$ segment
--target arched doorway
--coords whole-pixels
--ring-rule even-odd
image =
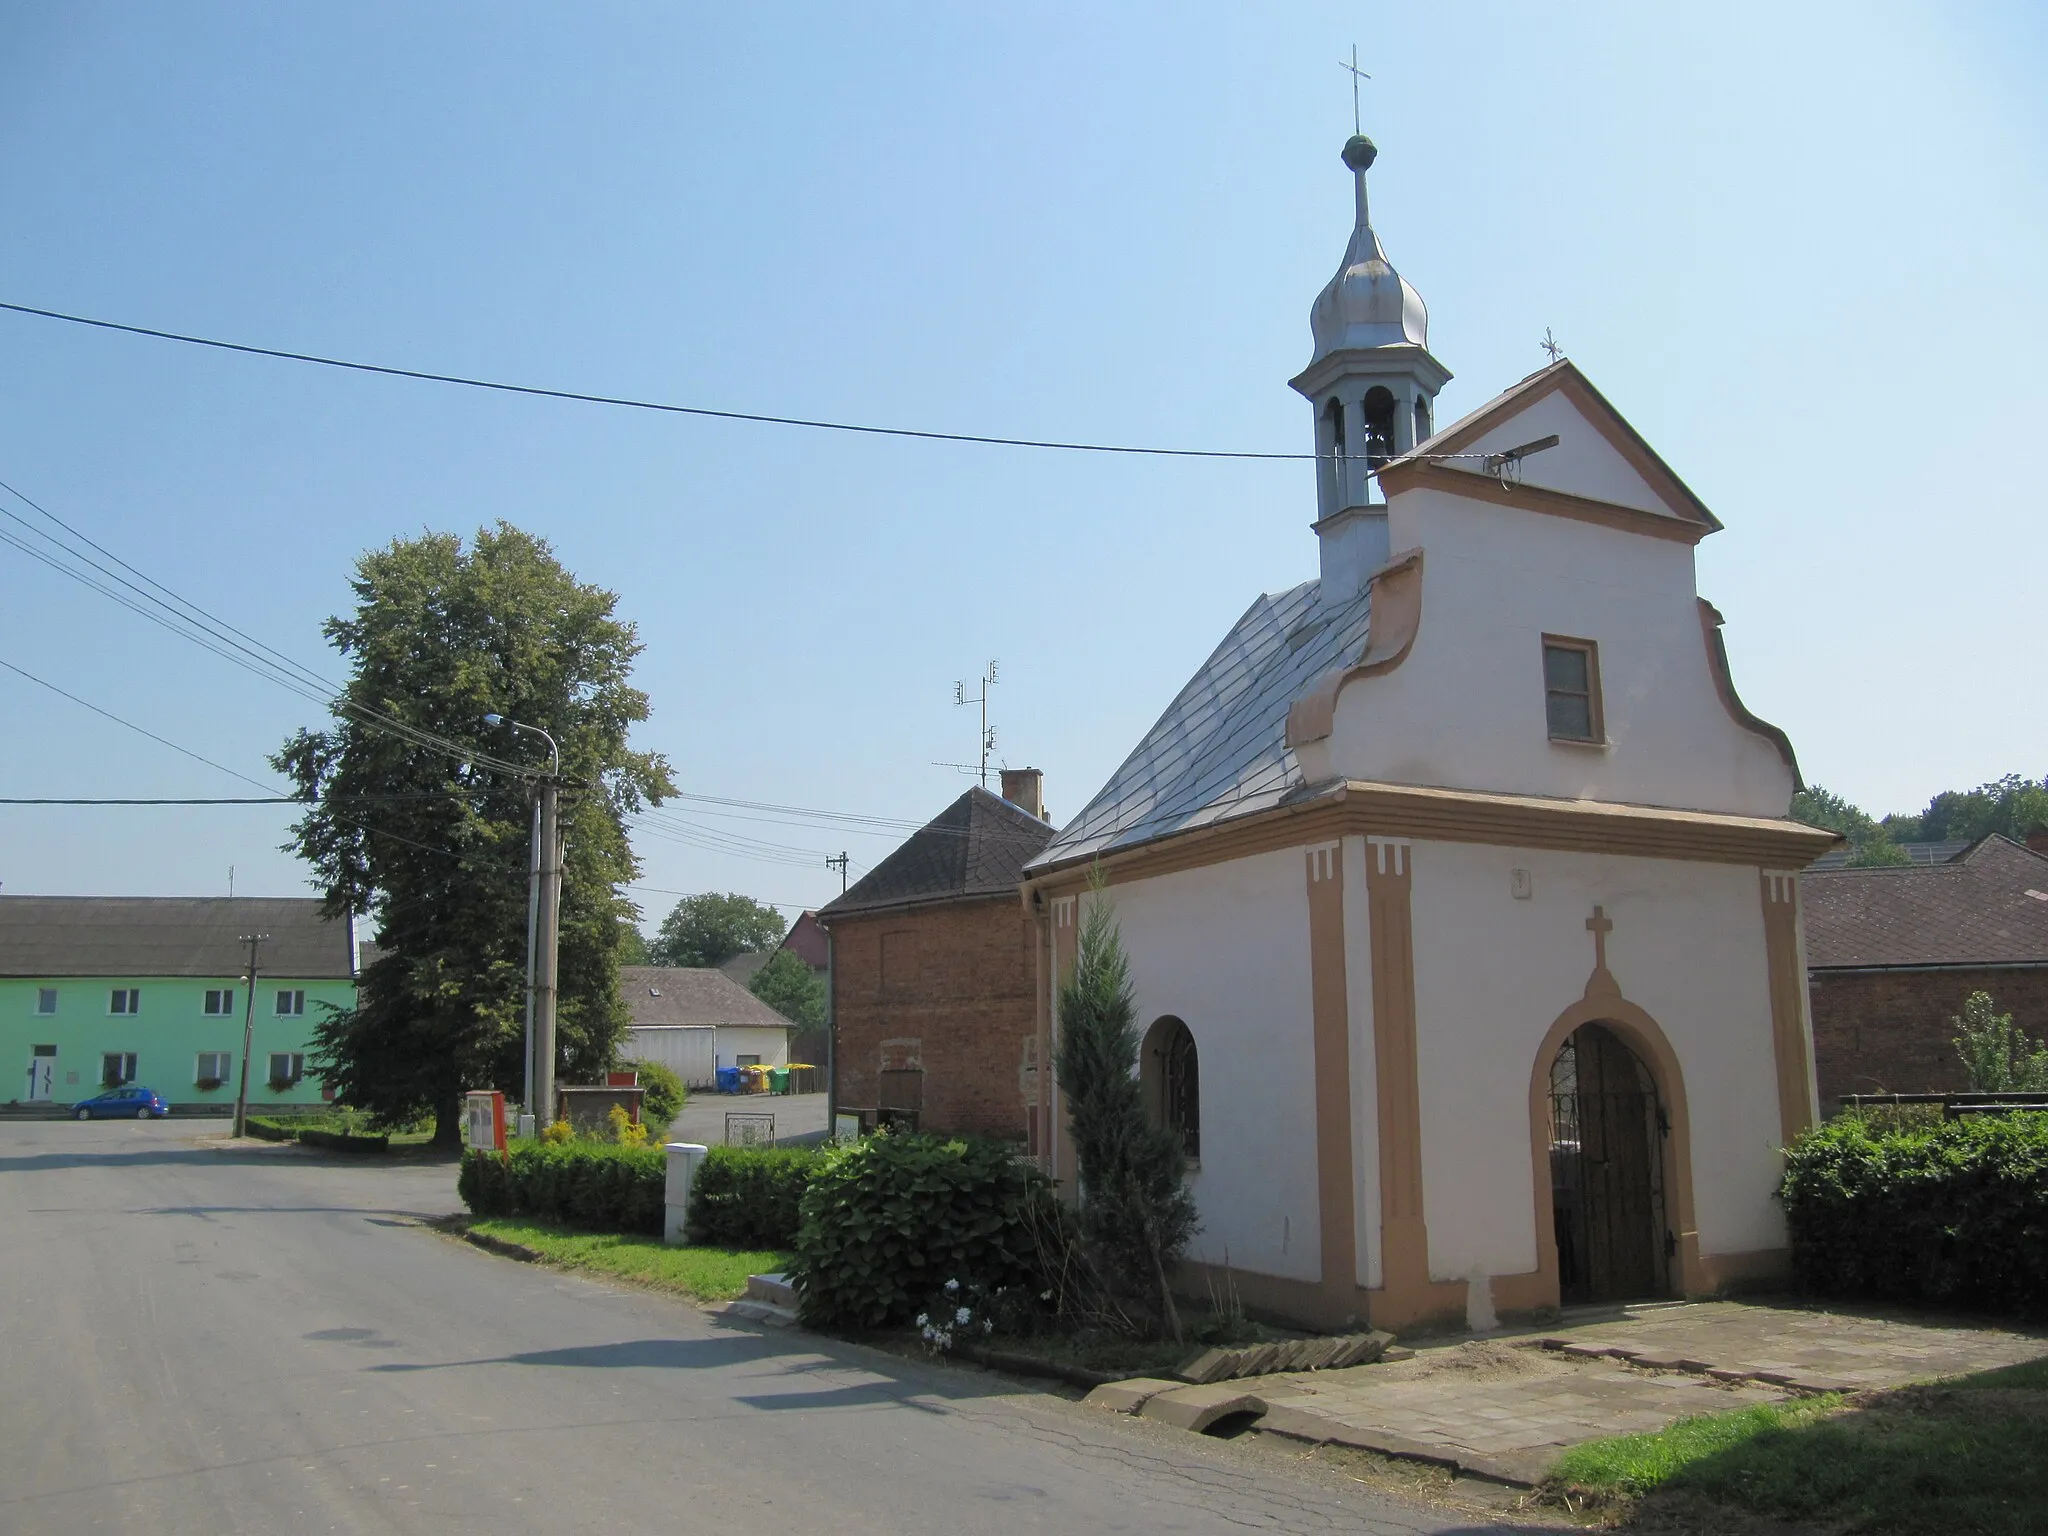
[[[1615,1031],[1595,1021],[1578,1026],[1562,1043],[1550,1068],[1550,1164],[1560,1303],[1567,1305],[1646,1298],[1668,1294],[1672,1240],[1666,1216],[1663,1145],[1671,1126],[1649,1067]]]

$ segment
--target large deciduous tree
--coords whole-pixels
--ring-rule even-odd
[[[787,926],[776,909],[739,893],[704,893],[681,898],[662,923],[649,948],[654,965],[700,968],[715,967],[742,953],[773,949],[781,942]]]
[[[480,531],[467,549],[457,535],[427,534],[363,554],[352,583],[357,607],[323,629],[352,667],[329,730],[298,732],[272,760],[312,803],[286,846],[311,861],[331,916],[372,914],[378,952],[361,974],[357,1007],[335,1012],[315,1026],[316,1069],[338,1097],[386,1123],[434,1113],[439,1142],[457,1141],[461,1093],[472,1088],[521,1089],[528,870],[533,778],[549,761],[539,739],[484,726],[491,712],[552,733],[562,752],[561,823],[566,846],[559,941],[559,1065],[573,1080],[609,1066],[628,1021],[617,982],[618,949],[635,910],[619,889],[637,873],[623,818],[675,792],[665,760],[627,747],[629,727],[648,716],[647,696],[627,681],[639,646],[634,626],[615,617],[616,595],[576,581],[542,540],[503,523]],[[437,745],[430,737],[473,746],[474,757]]]

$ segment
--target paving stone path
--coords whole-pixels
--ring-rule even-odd
[[[1720,1302],[1643,1307],[1551,1328],[1420,1349],[1410,1359],[1358,1368],[1246,1378],[1203,1389],[1152,1382],[1105,1405],[1164,1419],[1194,1418],[1194,1395],[1226,1389],[1263,1405],[1262,1430],[1436,1462],[1496,1480],[1533,1485],[1563,1448],[1589,1439],[1659,1430],[1677,1419],[1810,1392],[1881,1387],[1993,1368],[2048,1355],[2048,1335],[1993,1328],[1932,1325],[1788,1306]]]

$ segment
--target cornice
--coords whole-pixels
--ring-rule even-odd
[[[1414,489],[1428,489],[1500,506],[1564,518],[1693,545],[1715,530],[1711,525],[1527,484],[1504,484],[1496,477],[1417,458],[1388,463],[1378,474],[1383,490],[1390,496]]]

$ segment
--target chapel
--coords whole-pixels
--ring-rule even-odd
[[[1430,351],[1423,298],[1389,261],[1367,207],[1374,143],[1355,135],[1344,147],[1356,212],[1340,267],[1311,306],[1312,356],[1291,384],[1308,403],[1316,455],[1315,576],[1286,591],[1257,596],[1099,793],[1026,865],[1022,899],[1036,930],[1038,1060],[1054,1059],[1058,994],[1088,901],[1113,902],[1144,1031],[1141,1070],[1152,1112],[1181,1135],[1202,1223],[1186,1282],[1196,1294],[1225,1271],[1247,1306],[1314,1326],[1472,1326],[1576,1303],[1711,1294],[1783,1273],[1786,1235],[1774,1197],[1782,1146],[1817,1113],[1796,874],[1834,839],[1787,817],[1799,773],[1787,736],[1745,709],[1730,679],[1717,611],[1696,593],[1694,547],[1723,525],[1582,373],[1562,357],[1441,429],[1435,402],[1451,373]],[[1053,1133],[1036,1152],[1068,1188],[1074,1156],[1050,1082]]]

